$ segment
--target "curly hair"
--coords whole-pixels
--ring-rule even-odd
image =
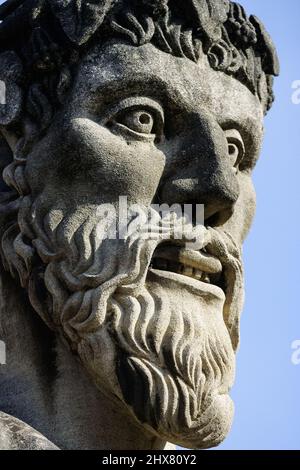
[[[0,78],[6,85],[6,105],[0,105],[0,124],[2,132],[11,131],[17,138],[18,144],[14,154],[15,165],[21,166],[32,146],[47,130],[56,112],[62,105],[71,87],[80,58],[94,45],[113,38],[118,38],[137,47],[150,42],[165,53],[197,62],[205,54],[211,67],[237,79],[260,99],[266,113],[273,102],[273,77],[279,74],[279,64],[275,48],[268,34],[258,19],[253,16],[248,17],[241,5],[226,0],[139,0],[7,0],[0,8]],[[4,151],[7,161],[9,152],[7,147]],[[17,186],[12,178],[13,187]],[[6,147],[3,141],[0,146]]]

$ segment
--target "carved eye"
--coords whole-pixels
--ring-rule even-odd
[[[154,129],[155,119],[154,115],[150,111],[146,110],[132,109],[134,110],[129,110],[121,114],[121,116],[116,121],[126,126],[135,132],[145,134],[152,134]]]
[[[141,140],[150,139],[156,141],[160,141],[164,132],[164,111],[159,103],[147,97],[131,97],[122,101],[115,106],[110,111],[106,125],[114,130],[114,132],[122,135],[126,138],[129,138]]]
[[[228,149],[228,157],[231,165],[235,170],[237,172],[240,164],[245,155],[245,146],[242,138],[240,134],[235,128],[231,130],[226,130],[225,133],[227,139]]]

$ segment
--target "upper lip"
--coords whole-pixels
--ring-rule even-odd
[[[221,261],[213,255],[203,251],[197,251],[172,244],[160,244],[154,252],[151,264],[152,268],[173,272],[193,278],[203,282],[215,284],[219,287],[223,288],[221,280],[223,268]]]

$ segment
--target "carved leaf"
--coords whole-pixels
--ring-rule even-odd
[[[54,13],[59,20],[64,31],[71,41],[79,45],[81,45],[88,41],[102,23],[114,0],[48,0]]]
[[[192,6],[197,16],[200,29],[204,31],[209,38],[213,41],[218,41],[221,37],[221,28],[222,24],[226,21],[228,15],[230,4],[229,0],[191,0]]]
[[[255,28],[259,38],[259,42],[264,50],[265,52],[263,59],[263,65],[265,73],[272,75],[278,76],[280,72],[280,67],[279,60],[275,46],[270,36],[261,22],[256,16],[251,16],[250,19],[251,22]]]

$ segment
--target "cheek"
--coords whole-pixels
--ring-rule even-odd
[[[29,168],[36,174],[48,174],[49,185],[56,186],[58,190],[63,186],[65,191],[69,190],[71,194],[75,194],[78,202],[79,195],[84,193],[85,200],[88,196],[92,201],[97,203],[117,201],[119,196],[127,196],[132,203],[150,204],[155,194],[165,165],[165,156],[151,141],[143,142],[128,142],[123,138],[114,134],[108,129],[99,125],[88,119],[73,119],[61,129],[54,132],[45,139],[44,145],[40,145],[30,159]]]
[[[76,146],[77,152],[81,167],[85,169],[89,176],[86,182],[99,187],[99,190],[109,193],[110,199],[120,195],[126,195],[131,202],[149,203],[153,199],[163,172],[165,163],[164,154],[157,149],[153,142],[127,141],[123,138],[114,134],[108,129],[87,119],[74,119],[71,124],[69,132],[72,145]]]
[[[256,209],[256,196],[255,191],[252,180],[251,175],[244,173],[239,173],[239,179],[240,195],[235,205],[234,212],[232,216],[226,224],[224,228],[229,232],[238,243],[242,244],[244,241],[249,231],[252,224]]]

